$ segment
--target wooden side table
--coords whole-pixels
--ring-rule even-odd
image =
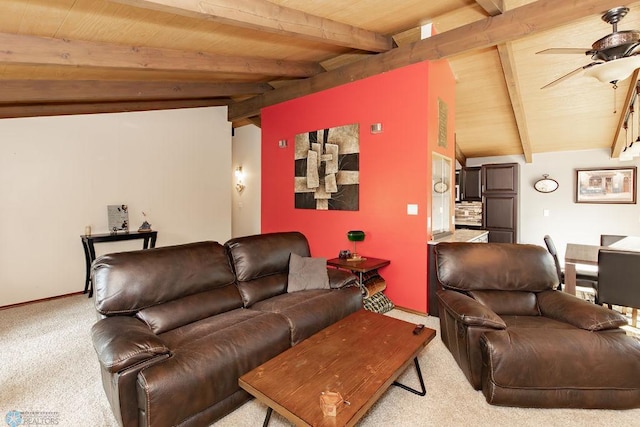
[[[346,259],[336,258],[327,260],[327,265],[336,268],[348,270],[358,275],[359,279],[359,285],[363,287],[363,274],[373,270],[376,270],[390,264],[390,260],[368,257],[365,259],[358,261],[350,261]]]
[[[91,298],[93,294],[93,286],[90,273],[92,263],[96,258],[94,243],[95,243],[143,239],[143,249],[154,248],[157,237],[157,231],[152,231],[140,232],[137,231],[133,232],[123,232],[114,234],[108,233],[103,234],[83,235],[80,236],[82,241],[85,257],[86,267],[86,272],[85,285],[83,293],[89,292],[88,298]]]

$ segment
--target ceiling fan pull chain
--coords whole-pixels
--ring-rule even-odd
[[[613,114],[616,114],[617,112],[617,99],[616,95],[617,91],[617,86],[615,82],[613,82]]]

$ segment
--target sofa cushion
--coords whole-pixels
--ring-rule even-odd
[[[92,269],[95,292],[95,305],[98,312],[104,315],[124,314],[129,315],[134,314],[140,310],[188,296],[224,287],[234,283],[235,277],[224,247],[216,242],[200,242],[188,244],[109,254],[95,260]],[[235,299],[241,302],[239,293]],[[220,307],[213,307],[214,313]]]
[[[292,252],[290,256],[289,266],[287,292],[294,292],[313,289],[330,289],[326,258],[302,257]]]
[[[311,255],[306,237],[298,232],[279,232],[234,238],[225,243],[237,278],[237,282],[245,307],[250,307],[257,302],[286,292],[290,254],[294,253],[300,256],[307,257]]]
[[[146,417],[145,425],[179,425],[189,418],[206,410],[215,404],[239,392],[238,377],[289,348],[289,325],[283,317],[275,314],[243,309],[237,309],[190,324],[161,335],[163,340],[171,350],[172,357],[162,362],[143,369],[138,376],[138,391],[139,407]]]
[[[470,291],[469,295],[499,315],[539,316],[540,312],[538,308],[536,294],[532,292],[514,291],[498,291],[492,290],[490,291]]]
[[[175,328],[210,317],[228,311],[242,307],[242,302],[236,286],[232,284],[224,287],[188,296],[162,304],[157,305],[140,310],[136,315],[139,319],[143,320],[152,331],[157,334],[163,333]]]
[[[291,345],[294,345],[337,321],[362,308],[362,295],[359,287],[354,286],[336,290],[307,290],[279,295],[256,303],[251,308],[255,310],[277,313],[287,319],[289,325]]]

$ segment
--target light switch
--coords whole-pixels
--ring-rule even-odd
[[[544,217],[548,217],[550,215],[550,211],[548,209],[544,209],[543,211],[543,215]]]
[[[410,215],[418,215],[418,205],[416,204],[408,204],[407,207],[407,214]]]

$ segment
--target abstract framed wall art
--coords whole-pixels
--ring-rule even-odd
[[[317,130],[299,134],[295,138],[295,175],[294,180],[295,208],[300,209],[331,210],[359,210],[359,124],[351,124],[342,126]]]
[[[608,168],[576,169],[576,188],[575,199],[576,203],[596,203],[619,204],[636,204],[636,167],[621,168]]]

